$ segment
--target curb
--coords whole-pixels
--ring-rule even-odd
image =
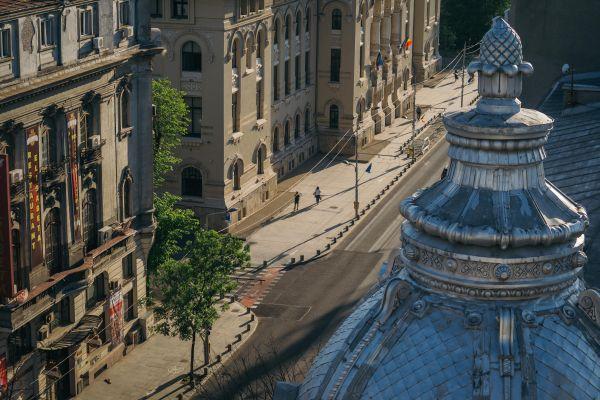
[[[412,166],[422,161],[425,155],[433,151],[442,141],[442,134],[430,147],[427,153],[423,153],[415,159],[409,161],[391,180],[386,186],[359,211],[359,218],[355,217],[341,227],[341,228],[330,241],[323,250],[317,250],[317,254],[311,257],[305,259],[303,254],[298,262],[295,258],[291,258],[289,262],[285,264],[284,270],[288,270],[298,266],[303,265],[323,257],[331,252],[341,240],[346,232],[347,232],[353,227],[360,225],[361,221],[371,208],[375,208],[376,203],[385,198],[394,185],[399,181],[402,176],[410,170]],[[422,132],[441,118],[442,112],[435,115],[422,126],[414,132],[416,139]],[[409,140],[399,148],[403,152],[410,143]]]

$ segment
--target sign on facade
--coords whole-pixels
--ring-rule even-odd
[[[9,167],[8,158],[7,154],[0,154],[0,296],[11,298],[14,296],[14,283],[13,262],[11,238],[11,221]]]

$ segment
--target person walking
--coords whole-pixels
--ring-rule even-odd
[[[474,80],[474,73],[470,72],[469,73],[469,78],[467,84],[471,84]]]
[[[298,211],[299,208],[300,196],[299,192],[296,191],[294,197],[294,211]]]
[[[319,187],[317,186],[314,192],[314,196],[315,198],[316,204],[320,204],[319,203],[321,199],[321,192]]]
[[[417,106],[416,111],[416,113],[417,121],[421,120],[422,112],[422,110],[420,106]]]
[[[455,78],[454,82],[456,82],[458,80],[459,76],[458,70],[456,68],[454,71],[454,80]]]

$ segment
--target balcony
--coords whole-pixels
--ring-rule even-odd
[[[87,147],[82,149],[80,155],[80,163],[82,167],[87,167],[92,165],[99,164],[102,159],[101,149],[100,145],[96,147]],[[103,143],[105,143],[105,139],[103,139]]]
[[[13,183],[11,183],[10,188],[11,202],[14,203],[12,204],[21,202],[24,200],[25,188],[25,183],[22,179],[21,181]]]
[[[65,173],[64,165],[60,163],[53,163],[41,167],[42,186],[44,189],[48,189],[60,182],[64,181]]]

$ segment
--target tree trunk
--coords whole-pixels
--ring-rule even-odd
[[[191,351],[190,366],[190,370],[189,374],[190,384],[192,388],[195,386],[194,377],[194,365],[195,349],[196,333],[194,329],[192,332]]]
[[[210,330],[209,330],[205,332],[204,341],[204,363],[207,367],[208,366],[210,362],[210,344],[209,340]]]

